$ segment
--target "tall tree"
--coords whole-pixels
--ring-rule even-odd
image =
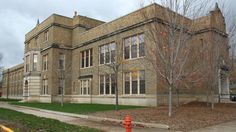
[[[148,55],[147,59],[152,65],[155,71],[157,76],[163,81],[168,90],[168,104],[169,110],[168,115],[171,116],[172,114],[172,93],[175,88],[178,92],[180,86],[187,86],[189,81],[191,83],[198,81],[202,78],[200,72],[202,66],[198,53],[194,54],[193,36],[193,32],[197,27],[196,23],[192,20],[199,16],[201,16],[203,12],[205,12],[206,5],[204,1],[200,0],[160,0],[161,7],[160,5],[158,11],[154,10],[149,12],[142,12],[143,17],[148,19],[148,16],[153,13],[158,17],[159,17],[153,24],[149,24],[149,28],[146,36],[147,46]]]

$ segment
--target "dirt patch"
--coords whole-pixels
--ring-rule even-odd
[[[229,121],[236,120],[236,104],[215,104],[215,108],[213,110],[209,107],[207,107],[206,103],[198,102],[193,102],[182,106],[178,108],[175,107],[173,110],[173,115],[172,117],[168,117],[168,107],[166,106],[147,108],[140,109],[124,110],[114,111],[100,112],[89,114],[92,115],[102,117],[112,118],[119,119],[123,120],[126,115],[128,114],[132,116],[132,120],[135,121],[150,123],[158,123],[165,124],[170,126],[170,129],[175,130],[187,131],[205,127],[218,124]]]
[[[0,119],[0,124],[5,126],[9,128],[15,132],[24,132],[31,131],[33,130],[29,129],[23,125],[21,124],[8,121]],[[0,131],[1,132],[1,129]]]

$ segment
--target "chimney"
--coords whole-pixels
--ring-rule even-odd
[[[36,25],[37,27],[40,23],[39,19],[37,19],[37,23]]]
[[[74,12],[74,17],[78,16],[77,15],[77,11]]]
[[[220,9],[217,2],[216,2],[215,6],[215,10],[220,10]]]

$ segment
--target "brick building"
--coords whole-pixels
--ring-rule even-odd
[[[157,102],[162,103],[166,101],[166,90],[161,86],[159,86],[158,78],[150,64],[146,60],[148,51],[146,47],[148,43],[147,34],[148,30],[147,26],[150,24],[161,24],[156,20],[163,20],[162,16],[157,13],[166,9],[156,4],[153,4],[107,23],[80,15],[75,14],[75,17],[71,18],[55,14],[52,15],[42,22],[37,24],[36,27],[25,35],[25,44],[24,63],[18,67],[19,71],[12,68],[8,71],[4,71],[4,80],[3,95],[6,96],[7,86],[9,89],[8,96],[20,95],[25,100],[30,101],[53,102],[57,102],[61,100],[61,94],[64,94],[64,101],[68,102],[83,103],[103,103],[111,104],[115,102],[115,85],[114,74],[107,64],[110,64],[117,60],[118,57],[121,57],[123,62],[118,73],[118,91],[120,104],[139,105],[155,105]],[[200,45],[203,39],[211,43],[211,35],[216,36],[221,40],[224,50],[227,54],[227,35],[225,29],[225,22],[220,10],[217,8],[209,13],[209,15],[193,20],[183,17],[179,15],[180,19],[184,19],[190,23],[194,22],[197,26],[194,30],[196,36],[190,41],[196,45]],[[183,100],[203,99],[206,93],[203,87],[198,89],[190,90],[182,95]],[[22,79],[17,87],[13,84],[11,78],[15,78],[18,75],[18,79]],[[148,12],[148,18],[141,17],[143,11]],[[109,46],[109,50],[105,49]],[[158,93],[158,98],[155,97]]]
[[[9,69],[3,71],[2,86],[2,96],[8,98],[20,99],[22,98],[23,86],[23,81],[24,67],[24,63],[17,65]]]

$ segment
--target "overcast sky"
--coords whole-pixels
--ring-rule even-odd
[[[54,13],[59,14],[66,16],[72,17],[75,11],[77,11],[79,15],[83,15],[105,21],[107,22],[117,18],[133,11],[140,8],[140,0],[0,0],[0,53],[2,53],[4,57],[3,58],[2,63],[4,67],[10,67],[23,62],[24,46],[24,40],[25,34],[35,27],[38,18],[41,22],[49,16]],[[228,1],[232,1],[230,5],[232,9],[236,7],[236,0],[225,0]],[[148,4],[150,0],[146,0],[146,4]]]

